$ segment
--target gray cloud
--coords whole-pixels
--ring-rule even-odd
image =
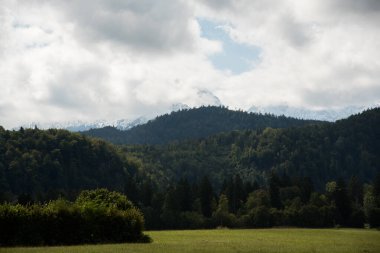
[[[76,35],[85,40],[85,43],[118,43],[122,46],[127,46],[139,52],[145,52],[166,53],[177,50],[190,50],[193,46],[194,41],[189,21],[191,15],[191,11],[185,2],[173,0],[154,1],[144,0],[137,1],[129,0],[114,0],[110,1],[94,0],[86,0],[82,1],[68,1],[60,3],[59,6],[75,25]]]
[[[367,87],[348,87],[345,89],[336,89],[304,90],[302,95],[305,104],[320,107],[341,107],[343,103],[343,105],[349,105],[370,106],[379,102],[380,84],[375,86]]]
[[[312,40],[312,36],[310,33],[310,25],[308,24],[304,24],[296,21],[292,15],[287,15],[283,17],[282,17],[280,23],[279,21],[278,27],[283,38],[287,40],[291,46],[296,47],[301,47],[306,45]]]
[[[204,0],[190,2],[183,0],[165,0],[161,1],[145,0],[80,0],[57,1],[49,0],[2,0],[0,8],[0,114],[3,120],[0,124],[11,128],[23,122],[87,120],[128,118],[165,112],[173,104],[180,103],[196,106],[209,103],[217,104],[221,101],[231,108],[245,108],[286,103],[290,106],[297,106],[325,108],[330,106],[339,107],[354,104],[370,104],[380,101],[380,63],[379,0],[327,0],[302,1],[294,0]],[[197,18],[205,18],[217,23],[228,24],[228,35],[238,44],[253,45],[261,49],[260,62],[250,71],[237,75],[230,75],[215,69],[208,58],[215,52],[223,53],[222,41],[212,41],[202,38]]]
[[[56,73],[56,77],[52,82],[48,84],[48,95],[44,102],[48,104],[62,108],[71,108],[77,110],[93,110],[93,104],[104,104],[104,99],[109,97],[108,93],[107,84],[108,77],[107,74],[107,69],[103,66],[95,64],[86,64],[88,65],[80,66],[76,65],[72,66],[67,65],[61,66],[59,73]]]
[[[205,4],[211,8],[218,9],[223,9],[232,8],[234,5],[234,1],[235,3],[239,0],[235,1],[227,0],[200,0],[200,4],[201,3]]]
[[[380,10],[380,1],[376,0],[359,0],[361,1],[353,0],[331,0],[330,3],[334,9],[338,10],[342,10],[356,12],[366,13],[379,12]]]

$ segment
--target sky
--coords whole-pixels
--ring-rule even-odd
[[[167,112],[173,104],[185,104],[191,107],[219,103],[234,109],[246,110],[253,106],[263,106],[286,105],[311,109],[324,109],[377,104],[380,100],[380,0],[196,0],[192,1],[176,0],[66,0],[0,0],[0,125],[8,128],[29,122],[52,122],[106,120],[156,115]]]

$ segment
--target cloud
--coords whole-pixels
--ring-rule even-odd
[[[316,0],[310,1],[288,0],[281,1],[267,0],[200,0],[191,2],[183,0],[142,1],[103,0],[63,1],[41,0],[3,0],[0,9],[0,125],[11,127],[36,120],[40,122],[129,118],[166,112],[171,105],[181,103],[193,106],[204,104],[215,96],[228,107],[247,109],[254,105],[260,106],[282,104],[315,108],[341,107],[351,105],[373,104],[380,101],[380,34],[378,27],[380,20],[380,8],[378,0]],[[237,65],[221,37],[203,37],[200,19],[207,20],[215,24],[229,24],[223,31],[236,52],[243,52],[239,57],[247,53],[238,45],[260,48],[259,58],[253,68],[249,67],[232,75],[219,69],[213,60],[228,66]],[[199,91],[208,91],[212,96],[200,96]],[[217,54],[226,56],[221,60]]]
[[[380,2],[376,0],[364,0],[360,1],[350,0],[334,0],[336,1],[331,1],[332,8],[338,10],[348,11],[355,12],[359,12],[366,13],[366,14],[380,11]]]
[[[0,87],[2,91],[0,95],[2,120],[1,125],[12,127],[31,121],[49,122],[54,121],[132,118],[143,115],[155,115],[166,111],[171,104],[180,101],[191,104],[197,93],[199,87],[212,86],[217,78],[217,72],[207,60],[207,55],[220,49],[218,44],[200,37],[200,29],[191,8],[184,2],[167,0],[159,3],[148,1],[37,1],[6,1],[0,9],[0,32],[6,36],[0,36]],[[208,76],[198,75],[207,70]]]
[[[201,28],[201,36],[210,40],[220,42],[221,46],[219,51],[209,55],[209,59],[216,68],[227,73],[235,74],[239,74],[243,73],[252,69],[257,61],[259,61],[260,52],[260,48],[245,44],[235,42],[229,37],[228,31],[230,28],[228,24],[221,24],[215,23],[209,20],[203,19],[198,19],[198,23],[200,24]]]
[[[56,5],[73,24],[76,37],[82,39],[85,44],[101,44],[105,43],[118,44],[121,46],[126,46],[140,53],[166,53],[176,50],[190,50],[194,45],[194,36],[191,25],[191,10],[185,1],[171,0],[156,1],[144,0],[137,1],[127,0],[113,0],[109,1],[97,0],[77,1],[71,0],[59,2]]]
[[[230,34],[237,41],[257,46],[262,49],[261,61],[253,70],[240,76],[232,77],[225,81],[220,96],[222,100],[243,107],[254,104],[276,104],[286,103],[297,106],[316,107],[344,106],[354,104],[374,103],[380,99],[378,88],[380,84],[379,46],[380,34],[377,27],[379,20],[378,1],[365,1],[361,2],[336,0],[332,1],[298,1],[294,0],[280,1],[263,1],[259,0],[251,1],[239,0],[226,3],[231,8],[212,8],[211,4],[206,4],[201,15],[221,21],[229,20],[232,24]],[[237,96],[241,103],[235,103]],[[231,94],[226,91],[235,89]],[[311,100],[309,94],[315,94]],[[333,99],[337,96],[343,98]]]

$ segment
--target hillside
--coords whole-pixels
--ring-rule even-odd
[[[125,193],[143,212],[147,229],[206,228],[221,226],[239,227],[301,226],[305,227],[330,227],[338,224],[349,226],[362,227],[365,221],[374,226],[380,225],[380,128],[380,108],[376,108],[334,123],[318,124],[276,129],[272,128],[224,132],[204,138],[171,143],[166,145],[125,145],[120,148],[104,142],[62,130],[21,129],[17,131],[7,131],[0,127],[0,203],[9,201],[18,203],[45,202],[61,196],[74,200],[80,190],[103,187]],[[372,183],[369,187],[363,187],[363,183]],[[362,199],[374,200],[368,203]]]
[[[268,175],[272,171],[291,176],[310,177],[318,189],[323,189],[327,181],[341,178],[348,179],[352,176],[356,176],[365,182],[370,181],[380,169],[380,108],[376,108],[331,124],[314,125],[284,129],[275,129],[235,131],[216,135],[203,139],[170,144],[165,146],[125,146],[126,153],[141,160],[144,165],[144,171],[161,185],[166,185],[171,181],[187,178],[191,181],[197,181],[205,175],[209,176],[214,186],[219,188],[225,179],[237,174],[247,181],[258,181],[264,184]]]
[[[0,127],[0,202],[4,200],[13,201],[18,198],[26,200],[31,199],[41,201],[58,198],[58,196],[75,197],[80,190],[102,187],[120,191],[124,190],[127,164],[114,147],[102,141],[90,139],[78,134],[74,134],[64,130],[55,130],[21,129],[17,131],[8,131]]]
[[[122,131],[112,127],[108,127],[86,131],[81,133],[89,136],[101,138],[117,144],[164,144],[173,141],[177,141],[201,138],[223,132],[228,132],[233,130],[262,129],[267,127],[278,128],[284,128],[296,126],[301,126],[314,123],[319,123],[321,122],[310,120],[303,120],[281,116],[275,116],[267,114],[260,114],[237,111],[230,110],[224,107],[208,106],[198,108],[181,110],[160,116],[142,125],[137,126],[129,130]]]

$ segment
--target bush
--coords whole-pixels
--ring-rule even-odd
[[[90,203],[96,205],[96,206],[115,207],[118,209],[123,210],[127,210],[133,207],[132,203],[128,200],[126,196],[120,193],[112,191],[108,191],[107,189],[101,188],[103,189],[89,190],[85,190],[80,193],[75,202],[79,205],[82,206]]]
[[[144,235],[142,232],[144,228],[144,220],[140,211],[131,205],[130,207],[125,209],[119,209],[117,204],[110,204],[112,201],[105,204],[93,199],[88,199],[84,202],[82,197],[81,200],[74,203],[63,200],[56,200],[44,205],[40,204],[36,204],[27,206],[6,204],[0,205],[0,246],[25,245],[66,245],[86,243],[106,243],[133,242],[149,242],[150,238]],[[124,195],[123,204],[127,200]],[[126,205],[121,205],[122,208],[126,207]],[[90,192],[91,197],[95,195]],[[110,196],[115,196],[112,192]]]

